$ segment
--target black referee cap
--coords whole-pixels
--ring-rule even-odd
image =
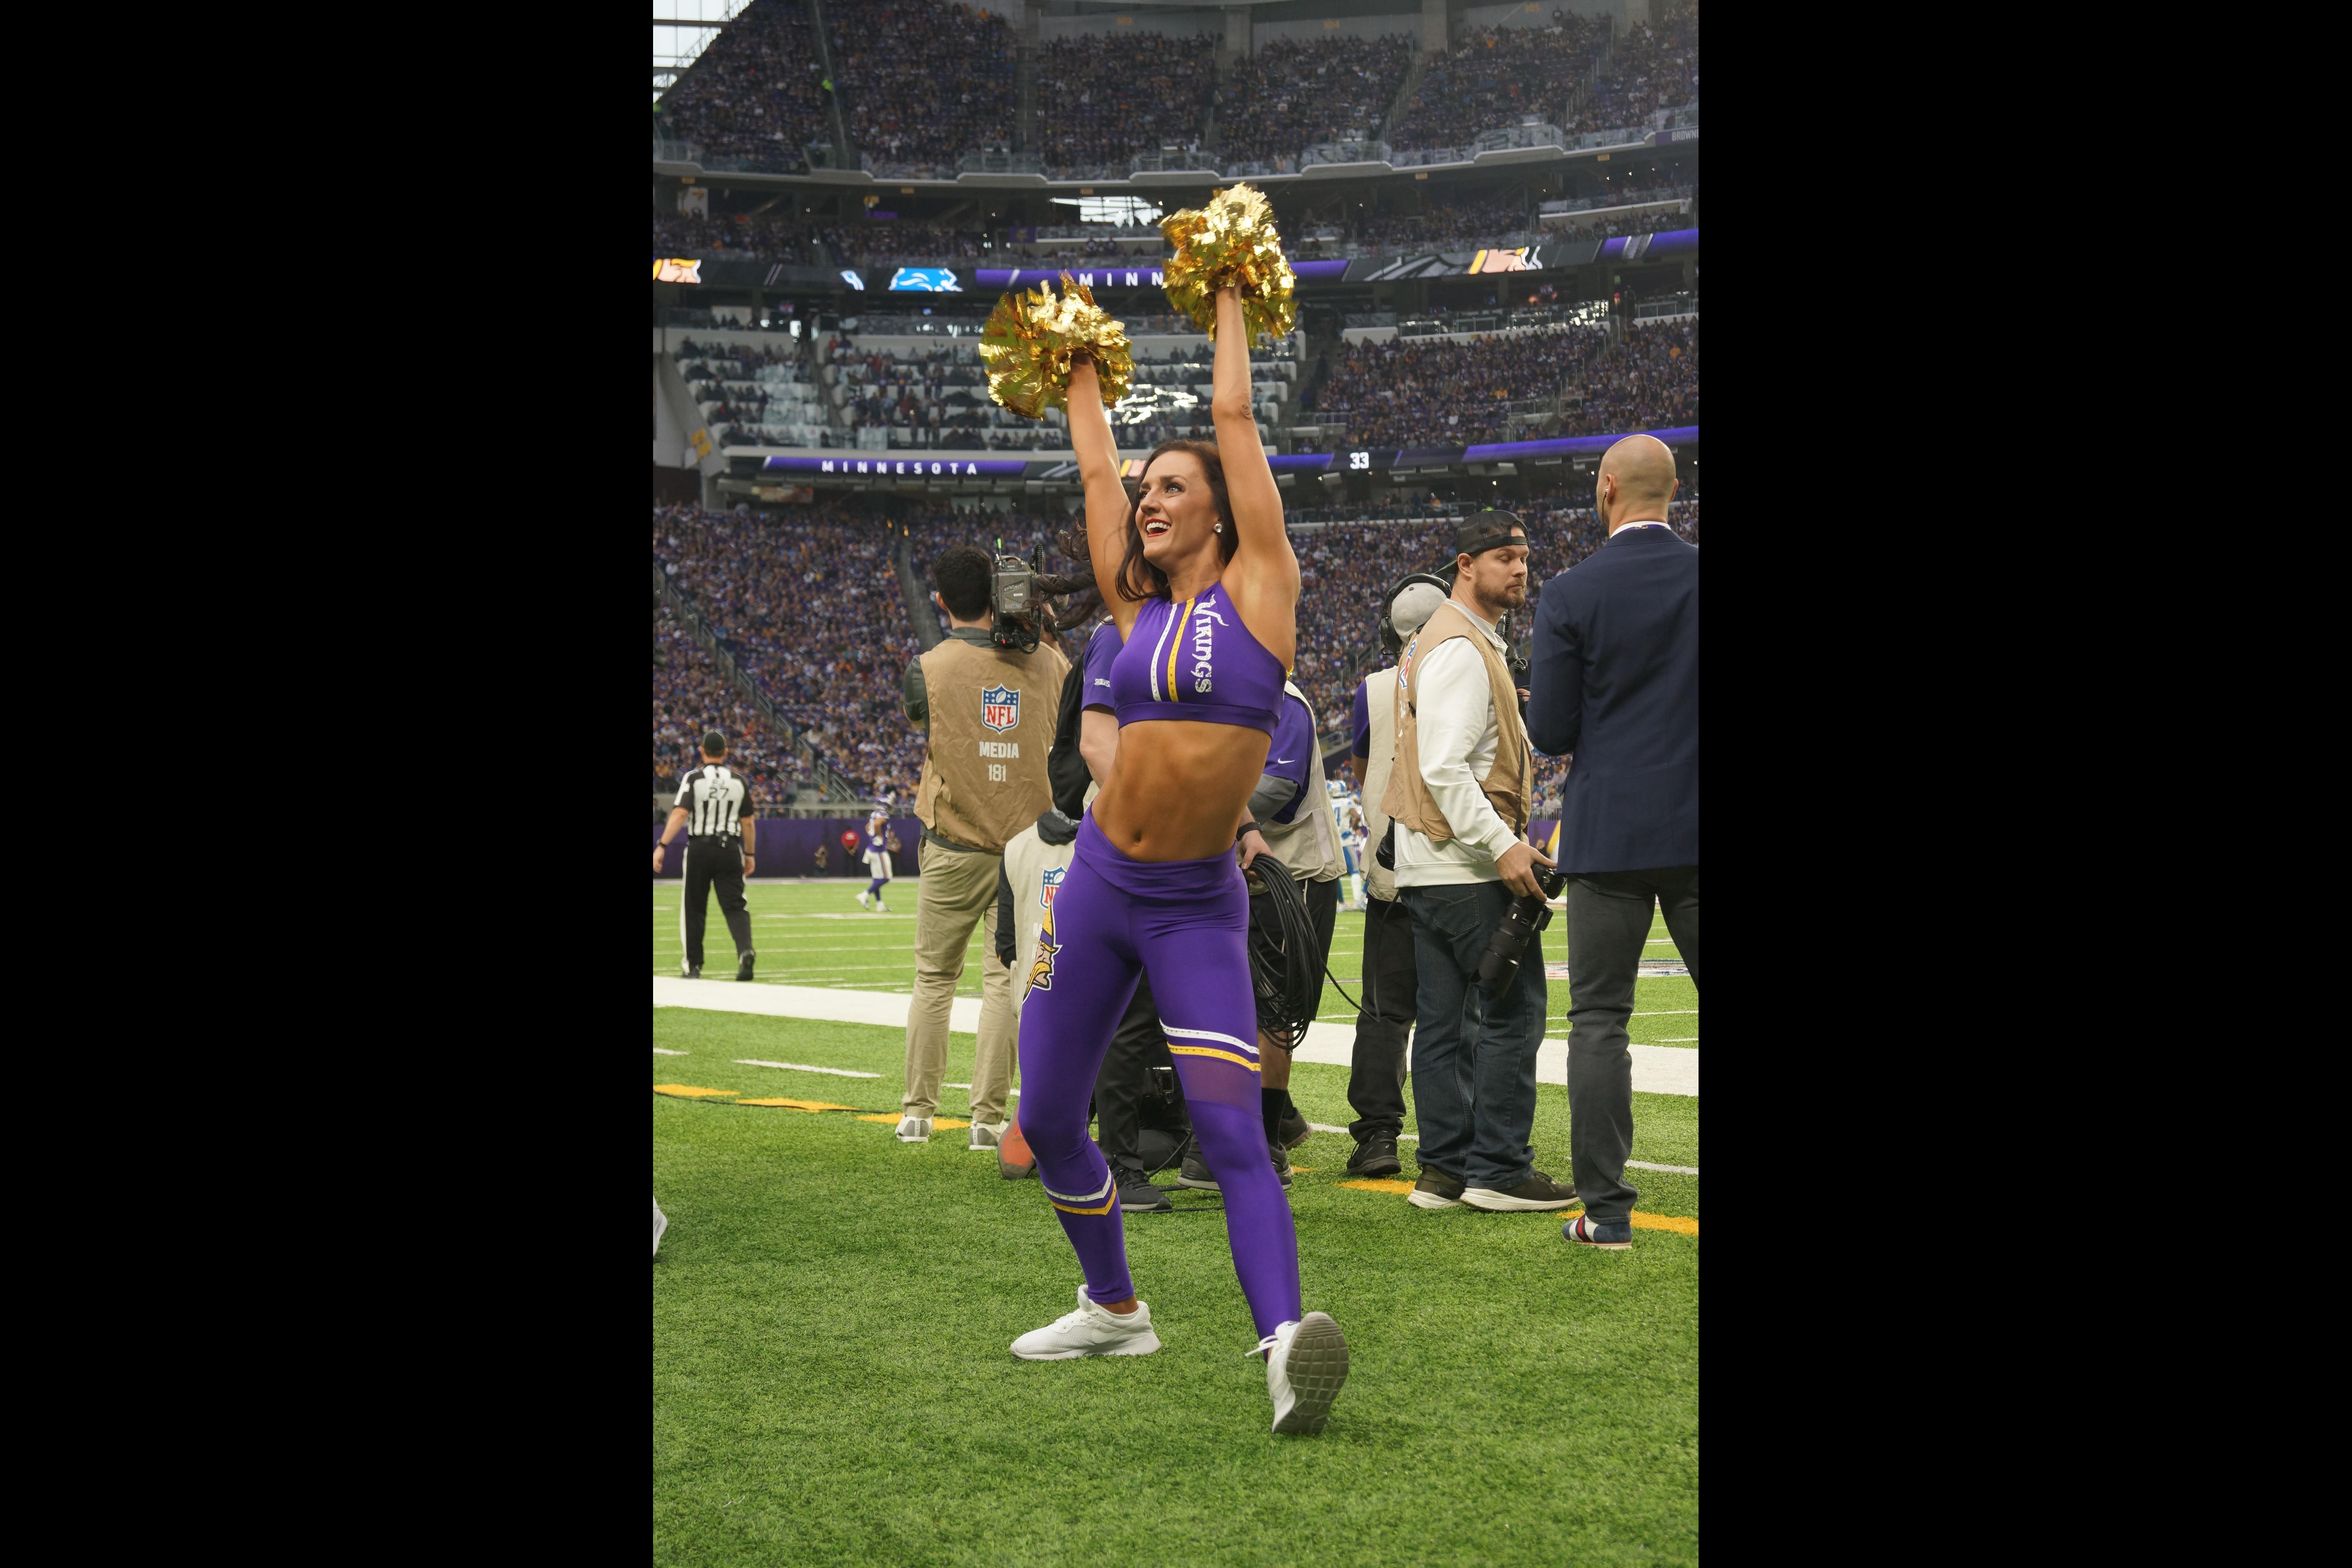
[[[727,742],[722,733],[714,730],[703,735],[700,744],[702,752],[712,756],[724,755],[727,750]]]
[[[1488,508],[1473,514],[1457,526],[1456,554],[1475,555],[1487,550],[1513,545],[1528,545],[1525,525],[1515,513]]]

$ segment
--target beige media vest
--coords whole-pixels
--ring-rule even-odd
[[[1320,757],[1319,733],[1315,725],[1311,707],[1294,682],[1285,681],[1285,700],[1296,700],[1309,708],[1311,760],[1304,795],[1290,823],[1264,823],[1259,827],[1270,851],[1290,869],[1296,879],[1306,882],[1335,881],[1344,872],[1344,861],[1339,847],[1333,807]]]
[[[1528,825],[1531,780],[1531,757],[1509,671],[1497,650],[1451,599],[1433,613],[1408,645],[1399,664],[1396,690],[1404,695],[1396,713],[1395,764],[1381,799],[1382,812],[1434,842],[1455,837],[1423,783],[1418,758],[1416,702],[1412,695],[1411,676],[1416,662],[1446,642],[1465,638],[1476,649],[1486,670],[1498,731],[1494,762],[1480,787],[1514,836],[1524,836]]]
[[[1365,678],[1368,727],[1368,748],[1361,795],[1368,835],[1361,858],[1370,896],[1386,901],[1393,901],[1397,895],[1393,871],[1377,864],[1377,851],[1389,832],[1390,817],[1381,804],[1391,773],[1395,750],[1395,667],[1390,667]]]
[[[1052,804],[1046,763],[1058,716],[1061,687],[1069,668],[1067,658],[1049,641],[1027,655],[949,637],[921,656],[929,730],[929,744],[914,809],[926,826],[962,846],[995,853]]]

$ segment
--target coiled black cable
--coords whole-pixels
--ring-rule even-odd
[[[1305,893],[1285,866],[1273,856],[1262,856],[1249,873],[1258,884],[1251,900],[1263,913],[1250,923],[1249,953],[1258,1026],[1275,1043],[1294,1049],[1319,1011],[1326,971]]]

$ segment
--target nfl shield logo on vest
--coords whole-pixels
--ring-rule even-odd
[[[1043,868],[1041,875],[1041,906],[1050,910],[1054,904],[1066,873],[1066,868],[1053,867]]]
[[[1017,725],[1020,696],[1018,689],[1001,687],[982,689],[982,721],[985,727],[995,731],[1006,731]]]

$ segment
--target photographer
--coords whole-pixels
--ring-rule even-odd
[[[1412,1077],[1420,1129],[1420,1177],[1410,1202],[1434,1210],[1464,1204],[1489,1211],[1558,1210],[1575,1202],[1575,1192],[1533,1168],[1529,1137],[1536,1101],[1536,1064],[1548,1004],[1539,932],[1534,933],[1508,982],[1492,987],[1477,979],[1481,961],[1515,901],[1544,900],[1534,868],[1552,862],[1523,839],[1530,806],[1531,759],[1498,621],[1525,602],[1528,548],[1525,528],[1512,513],[1486,510],[1459,526],[1454,589],[1406,647],[1398,669],[1395,759],[1381,807],[1395,821],[1394,879],[1413,926],[1418,995]]]
[[[996,1150],[1007,1119],[1016,1022],[1009,972],[995,954],[996,889],[1004,843],[1052,805],[1047,769],[1052,724],[1069,665],[1052,640],[1035,640],[1028,652],[1012,645],[1024,626],[993,612],[996,570],[991,556],[971,545],[945,550],[934,563],[935,602],[948,615],[951,630],[940,642],[908,665],[901,688],[906,716],[927,730],[927,751],[914,811],[924,826],[919,858],[915,982],[908,1012],[906,1085],[897,1138],[907,1142],[928,1142],[945,1066],[950,1008],[974,924],[985,921],[982,1006],[971,1100],[970,1149]]]

